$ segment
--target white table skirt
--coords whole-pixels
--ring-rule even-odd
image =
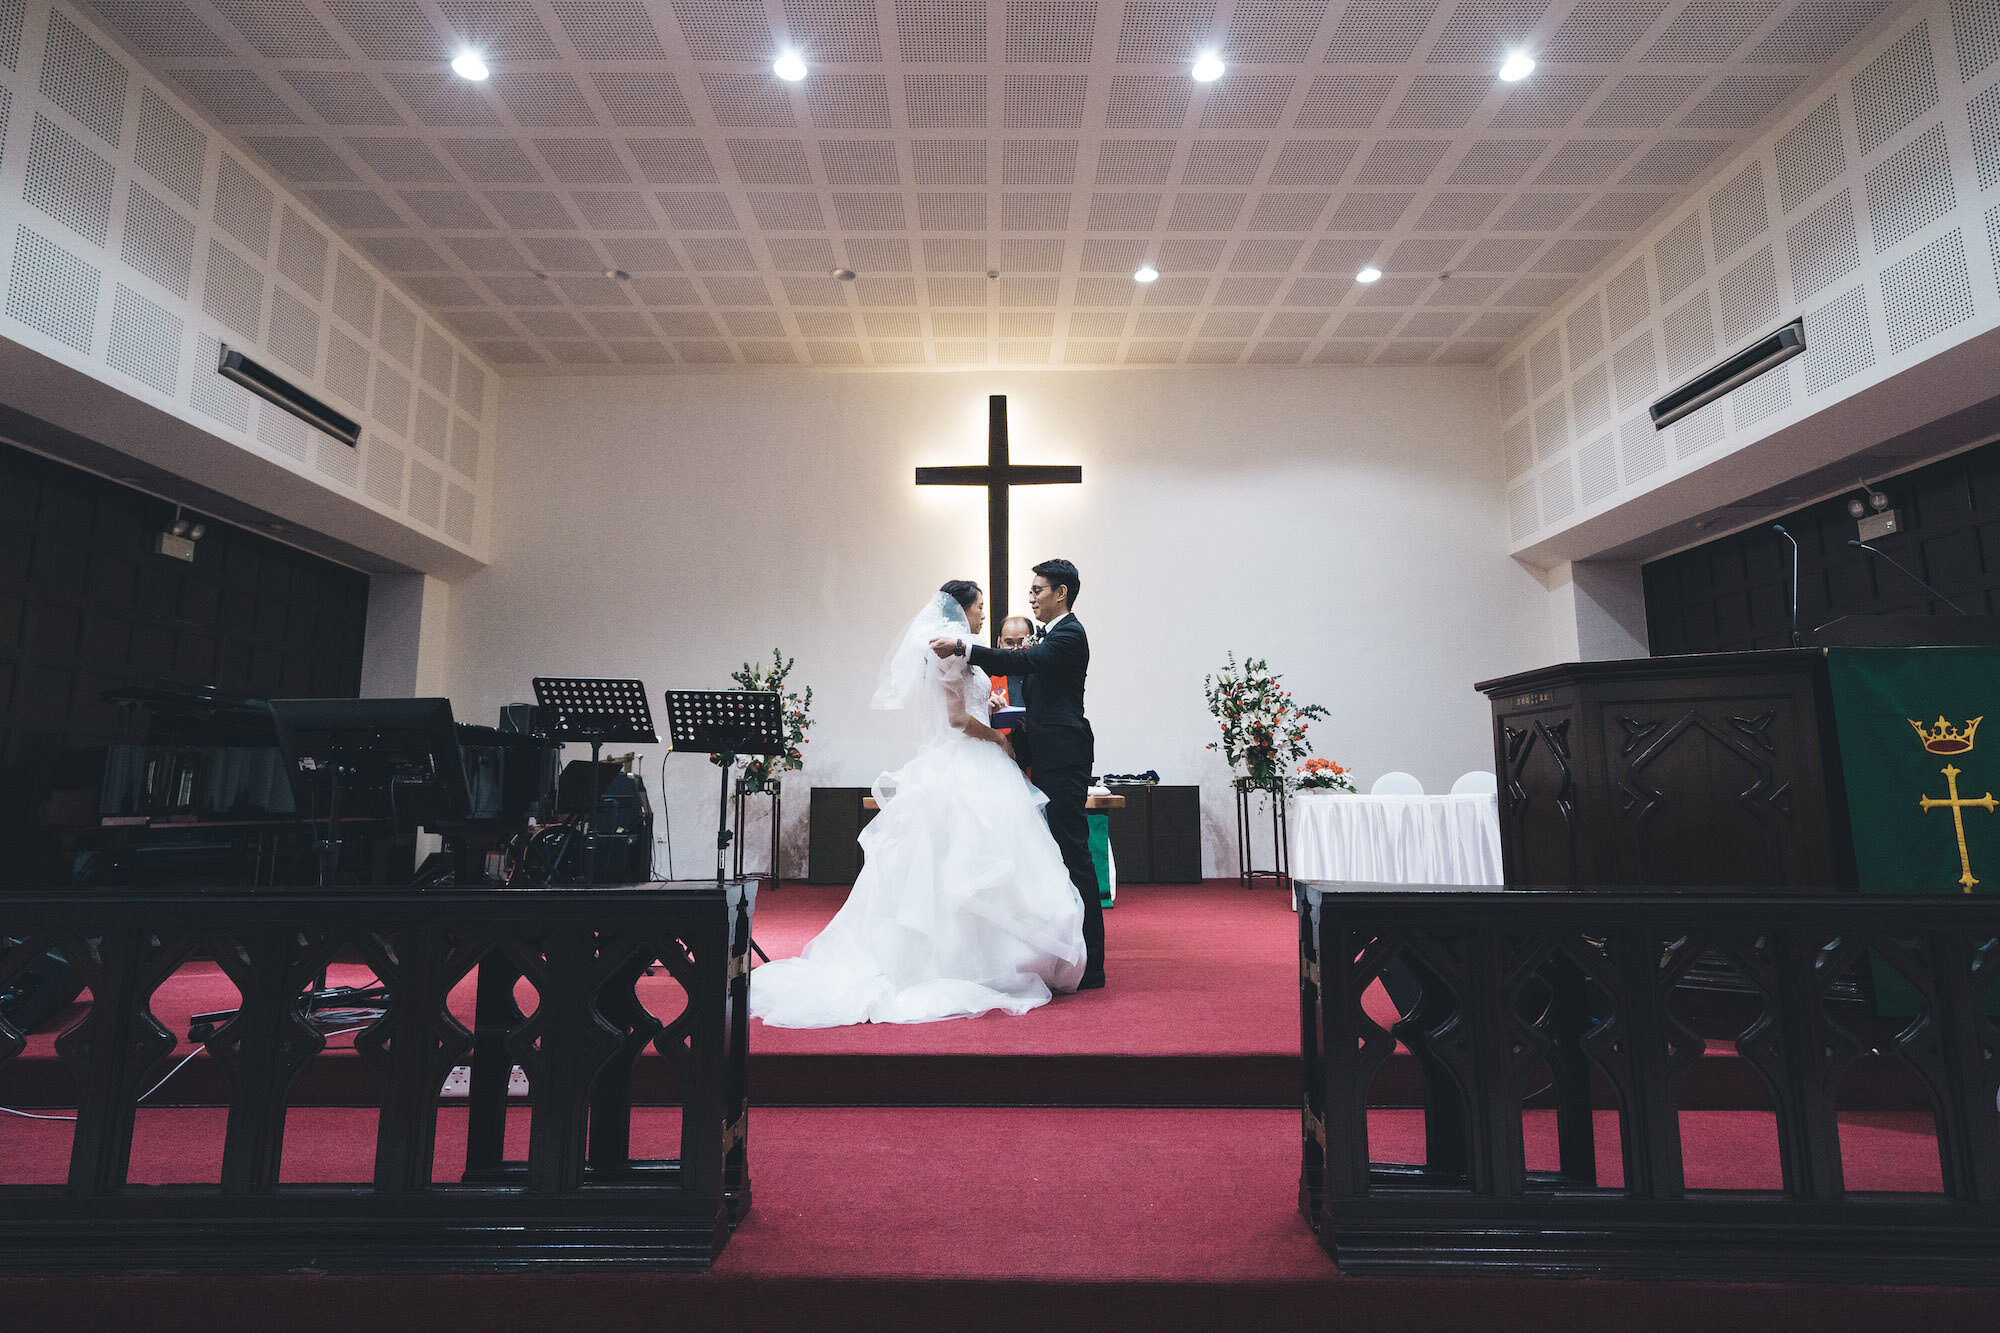
[[[1496,795],[1489,793],[1461,795],[1363,795],[1306,791],[1294,795],[1289,823],[1291,844],[1290,873],[1298,880],[1461,885],[1501,884],[1502,872]]]

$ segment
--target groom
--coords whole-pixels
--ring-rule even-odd
[[[970,662],[994,676],[1009,676],[1014,702],[1027,708],[1021,760],[1031,765],[1032,781],[1047,797],[1046,820],[1084,907],[1083,932],[1088,959],[1078,990],[1104,987],[1104,925],[1097,871],[1089,850],[1086,802],[1094,754],[1094,736],[1083,710],[1090,647],[1083,628],[1071,611],[1080,586],[1078,571],[1068,559],[1050,559],[1034,566],[1028,597],[1031,612],[1048,626],[1041,641],[1017,650],[1001,651],[955,639],[933,639],[932,648],[941,659],[969,653]]]

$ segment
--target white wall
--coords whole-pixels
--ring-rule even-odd
[[[1514,552],[1542,567],[1589,558],[1941,419],[1993,393],[1993,332],[2000,327],[2000,48],[1993,3],[1916,0],[1778,123],[1516,343],[1497,365]],[[1803,317],[1807,352],[1661,431],[1654,430],[1646,410],[1659,393],[1799,316]]]
[[[450,687],[462,717],[484,721],[503,702],[528,698],[533,674],[638,675],[656,698],[665,688],[727,688],[730,669],[781,646],[817,694],[807,782],[861,786],[908,755],[913,733],[902,719],[865,706],[888,638],[945,578],[986,576],[983,492],[914,486],[915,465],[983,462],[988,392],[1008,393],[1015,461],[1082,464],[1086,484],[1015,491],[1013,603],[1020,607],[1033,561],[1063,554],[1081,567],[1079,609],[1094,646],[1089,696],[1101,771],[1158,770],[1166,782],[1203,784],[1209,867],[1234,867],[1234,821],[1200,686],[1228,651],[1268,657],[1302,700],[1327,703],[1335,715],[1314,733],[1321,753],[1373,775],[1404,767],[1439,789],[1466,768],[1490,766],[1486,705],[1471,683],[1552,659],[1548,593],[1509,556],[1491,374],[1476,368],[1000,374],[729,374],[652,378],[504,382],[490,566],[452,585]],[[704,761],[680,756],[668,762],[677,872],[700,874],[712,843],[714,772]],[[788,857],[802,873],[806,803],[798,786],[786,812]],[[659,793],[657,752],[647,778]]]
[[[82,7],[59,0],[0,2],[0,396],[9,406],[118,452],[404,567],[453,576],[483,559],[494,375],[438,321],[416,308],[375,264],[323,226],[285,185],[226,145],[224,134],[127,56]],[[272,370],[350,414],[363,427],[359,448],[347,446],[238,388],[215,373],[222,345],[248,352]]]

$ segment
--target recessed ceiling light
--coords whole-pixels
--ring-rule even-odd
[[[1199,55],[1193,65],[1192,76],[1198,82],[1211,82],[1219,78],[1225,71],[1225,64],[1214,51],[1206,51]]]
[[[604,277],[618,281],[626,281],[630,279],[630,273],[621,269],[613,268],[604,270]]]
[[[460,53],[451,60],[451,69],[461,77],[471,81],[485,81],[489,76],[489,68],[479,53],[468,49]]]
[[[843,281],[853,281],[856,276],[855,272],[850,269],[842,267],[833,269],[830,274],[837,279]]]
[[[1144,284],[1156,281],[1160,275],[1157,269],[1148,263],[1138,268],[1133,275],[1135,281]]]
[[[1369,265],[1362,268],[1356,275],[1356,281],[1365,284],[1376,282],[1383,276],[1382,270],[1375,266]]]
[[[1516,51],[1509,54],[1498,72],[1498,76],[1502,81],[1513,82],[1522,80],[1535,70],[1537,62],[1523,51]]]
[[[801,56],[795,51],[787,50],[780,55],[773,65],[773,71],[782,79],[795,82],[802,80],[807,76],[808,68]]]

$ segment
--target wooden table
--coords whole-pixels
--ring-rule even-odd
[[[1090,795],[1086,801],[1086,809],[1092,811],[1123,809],[1126,805],[1126,797],[1114,795]],[[871,795],[862,800],[863,809],[877,810],[881,808],[877,799]]]
[[[1093,848],[1093,858],[1097,863],[1101,886],[1104,890],[1102,906],[1109,907],[1115,904],[1115,874],[1111,860],[1107,835],[1104,845],[1105,855],[1101,858],[1096,857]],[[1098,812],[1125,808],[1127,800],[1124,796],[1093,794],[1088,796],[1085,804],[1087,812]],[[864,809],[879,811],[880,805],[876,798],[869,796],[864,798],[862,804]]]

